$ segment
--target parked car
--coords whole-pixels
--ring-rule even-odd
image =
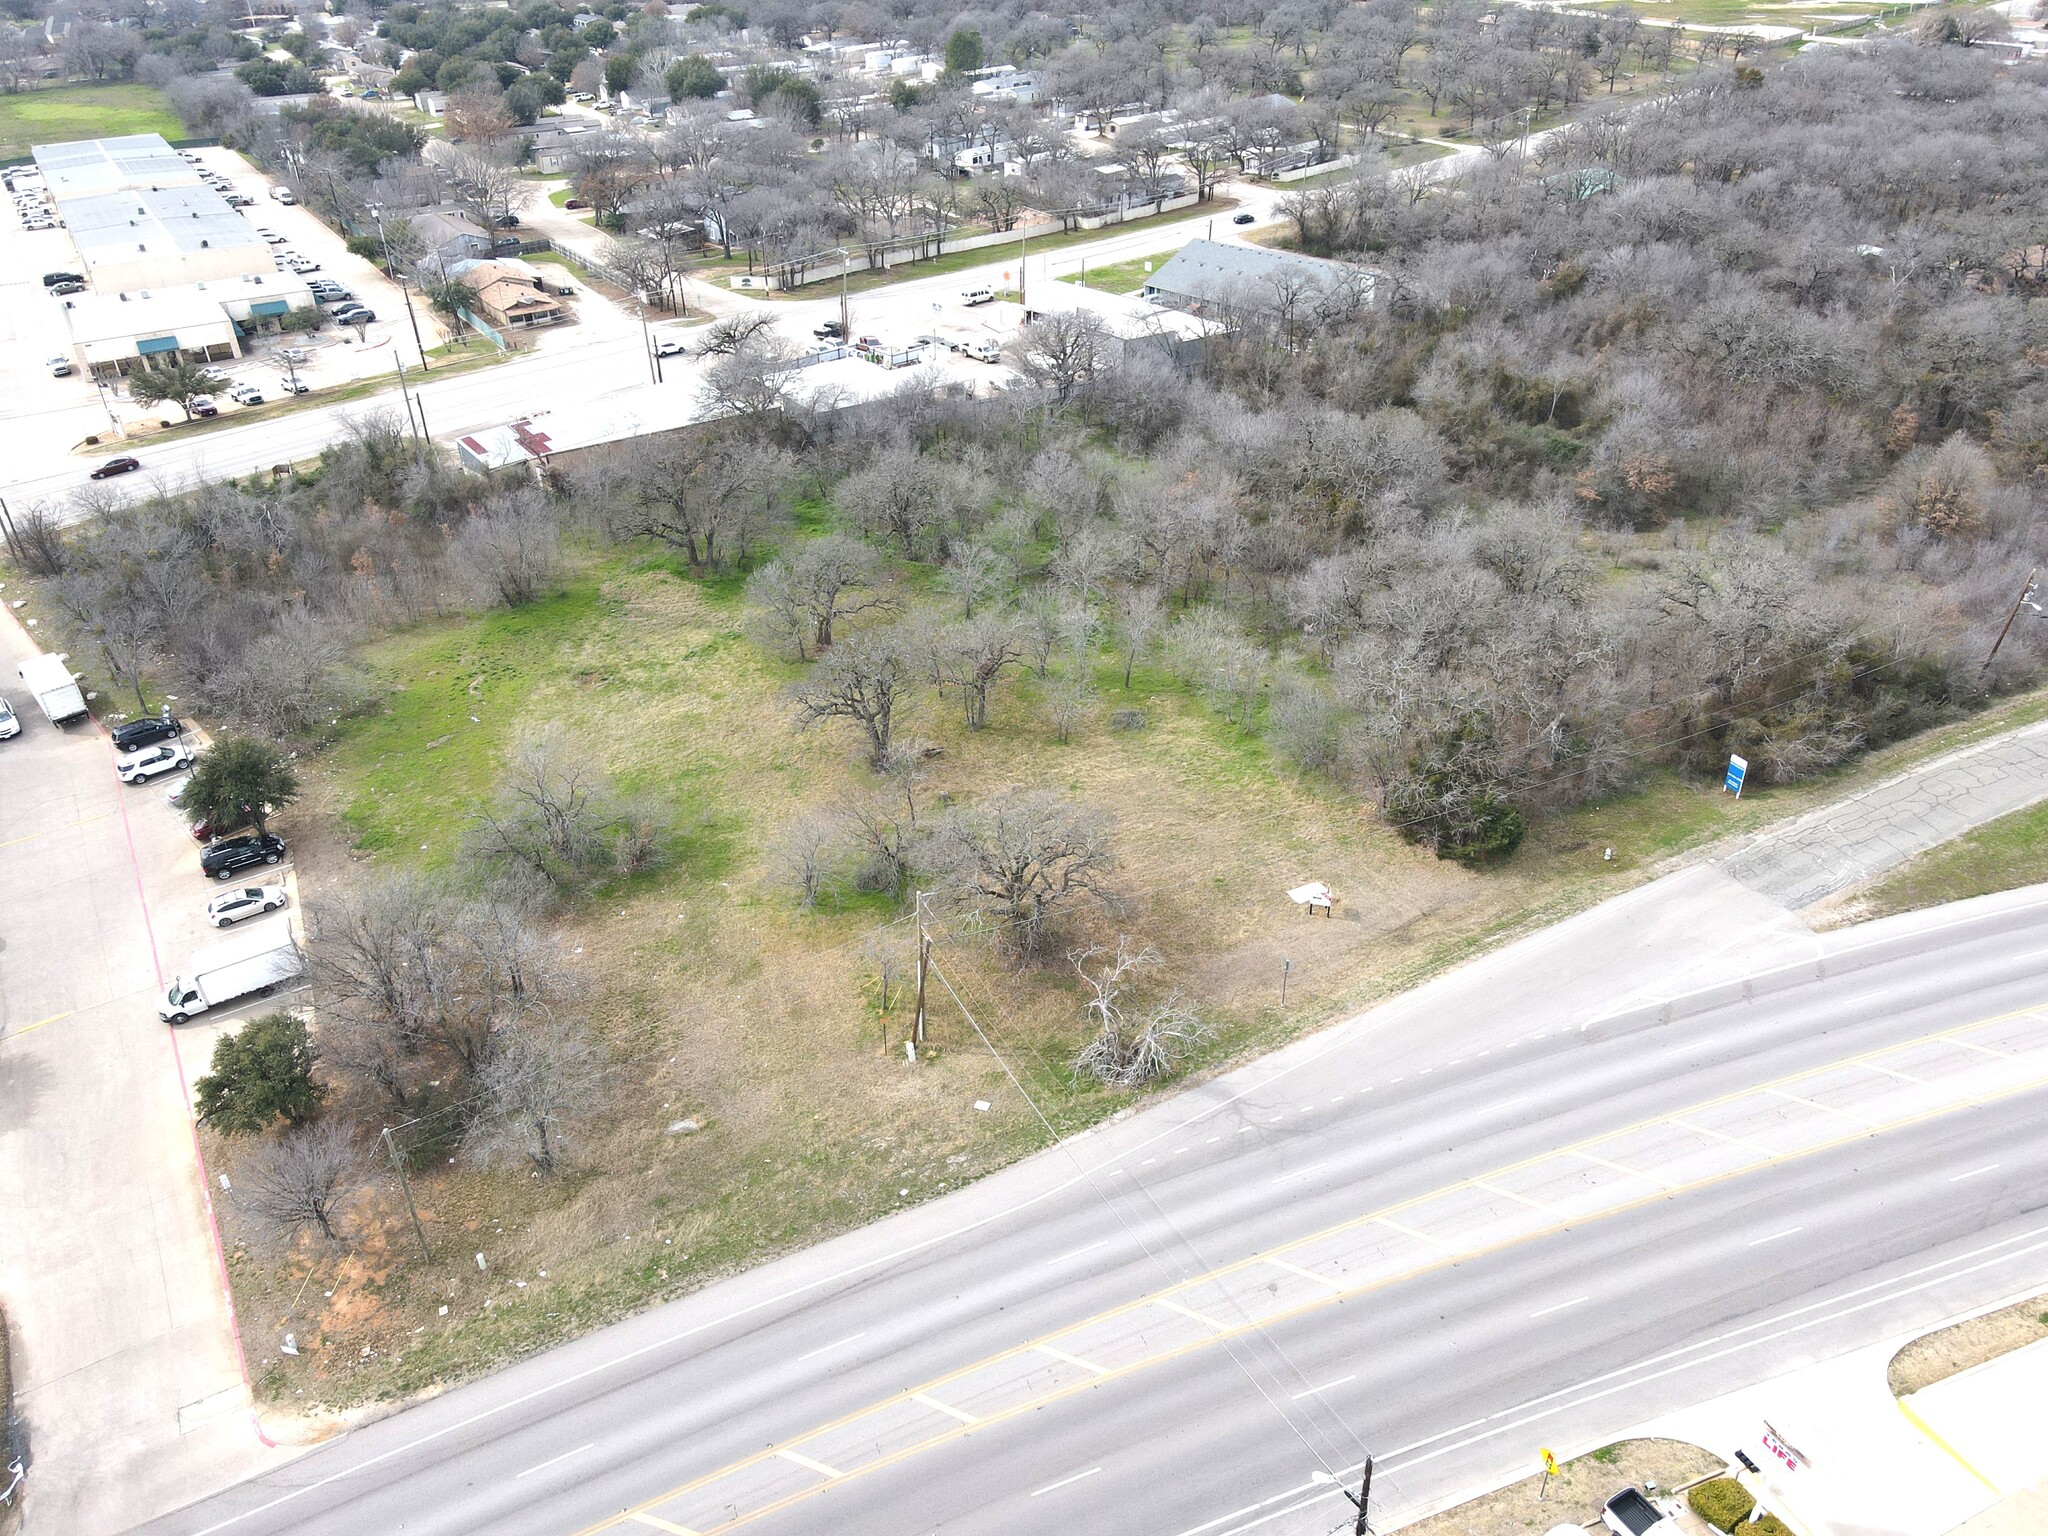
[[[288,377],[281,380],[279,386],[285,393],[296,395],[302,395],[309,392],[309,386],[303,381],[294,377]]]
[[[225,195],[224,199],[230,207],[242,208],[253,206],[254,199],[245,194],[237,193],[230,193]]]
[[[287,891],[281,883],[241,888],[210,900],[206,908],[208,918],[214,927],[224,928],[244,919],[280,909],[287,903]]]
[[[972,307],[994,302],[995,296],[993,291],[986,287],[978,287],[961,292],[960,298],[963,305]]]
[[[73,371],[72,363],[68,358],[61,356],[54,356],[47,360],[47,365],[52,377],[66,377],[71,375]]]
[[[365,324],[375,322],[377,317],[374,311],[359,303],[349,302],[339,306],[332,312],[333,318],[345,325]]]
[[[822,339],[843,337],[844,333],[842,325],[837,320],[828,320],[814,329],[813,335]]]
[[[8,739],[20,734],[21,728],[19,720],[4,697],[0,697],[0,739]]]
[[[254,384],[243,383],[235,386],[229,391],[230,398],[241,405],[248,406],[264,404],[265,397]]]
[[[241,870],[259,864],[273,865],[279,862],[287,850],[284,840],[275,834],[264,833],[225,838],[211,843],[201,851],[201,865],[203,872],[212,877],[225,880]]]
[[[1624,1488],[1606,1501],[1602,1514],[1602,1522],[1614,1536],[1652,1536],[1652,1532],[1676,1531],[1675,1522],[1668,1521],[1640,1490],[1632,1486]]]
[[[182,723],[175,720],[166,721],[159,716],[147,716],[124,723],[110,733],[117,752],[125,754],[162,742],[177,739],[182,734]]]
[[[256,232],[265,242],[274,246],[286,244],[286,237],[273,231],[257,227]]]
[[[202,418],[210,418],[219,416],[219,407],[210,395],[192,396],[189,406],[191,416]]]
[[[101,480],[141,469],[140,460],[131,456],[118,456],[108,459],[91,471],[90,478],[94,480]]]
[[[590,206],[585,200],[574,198],[566,199],[562,206],[567,210],[579,210],[586,209]]]
[[[135,784],[189,767],[194,760],[194,753],[181,741],[160,743],[120,755],[116,760],[117,775],[124,783]]]
[[[1255,215],[1247,211],[1235,215],[1232,222],[1237,225],[1248,225],[1255,222]]]
[[[283,360],[298,364],[304,364],[307,360],[307,354],[304,349],[294,346],[279,348],[275,356]]]
[[[50,285],[49,291],[52,295],[61,296],[67,296],[85,292],[86,284],[81,280],[70,279]]]
[[[314,290],[315,304],[322,305],[338,305],[346,303],[353,299],[352,293],[344,288],[332,291]]]

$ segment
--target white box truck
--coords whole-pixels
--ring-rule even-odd
[[[247,931],[229,940],[194,951],[186,971],[172,979],[158,1013],[167,1023],[182,1024],[195,1015],[243,997],[271,989],[304,973],[304,959],[287,922],[280,920]]]
[[[31,658],[18,666],[18,674],[33,694],[43,712],[54,726],[87,715],[86,702],[62,655],[42,654]]]

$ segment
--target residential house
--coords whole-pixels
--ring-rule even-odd
[[[466,215],[456,211],[429,209],[410,214],[409,220],[413,233],[423,246],[427,261],[445,270],[447,264],[462,259],[488,257],[492,249],[492,237]]]

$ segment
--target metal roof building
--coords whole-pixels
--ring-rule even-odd
[[[33,155],[50,195],[59,200],[143,188],[199,185],[200,171],[180,156],[161,135],[153,133],[34,146]]]
[[[1370,301],[1373,277],[1362,269],[1295,253],[1198,239],[1189,242],[1146,281],[1141,295],[1151,303],[1218,317],[1236,311],[1270,314],[1284,308],[1318,304],[1337,298]]]
[[[60,210],[92,287],[99,293],[131,291],[199,281],[274,275],[275,264],[269,248],[247,220],[208,187],[190,186],[134,189],[59,199]]]
[[[275,330],[279,320],[292,310],[312,307],[313,299],[303,277],[274,271],[263,275],[175,285],[134,292],[80,294],[63,300],[63,317],[70,339],[70,356],[97,378],[124,375],[139,367],[177,357],[196,362],[225,362],[243,354],[243,340],[251,333]]]

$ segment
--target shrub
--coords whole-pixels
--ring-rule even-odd
[[[1766,1513],[1744,1526],[1745,1533],[1753,1533],[1753,1536],[1793,1536],[1792,1530],[1776,1516]]]
[[[309,1118],[319,1104],[323,1091],[312,1075],[315,1056],[303,1021],[288,1013],[276,1012],[253,1019],[234,1035],[222,1038],[215,1047],[209,1073],[194,1084],[200,1121],[227,1135],[254,1134],[269,1130],[280,1118],[295,1126]]]
[[[1693,1487],[1688,1494],[1688,1503],[1693,1512],[1722,1532],[1731,1532],[1747,1518],[1755,1502],[1750,1492],[1734,1479],[1723,1477],[1708,1480]]]

